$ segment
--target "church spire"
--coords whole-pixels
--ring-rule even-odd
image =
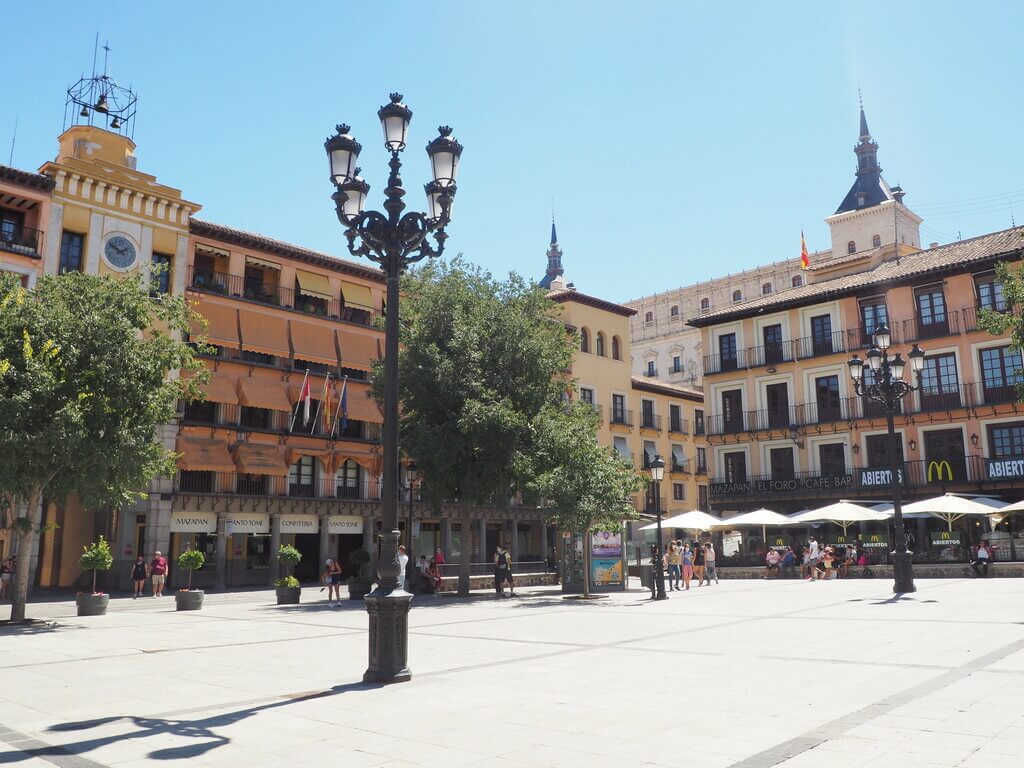
[[[557,238],[555,222],[554,215],[552,215],[551,234],[550,245],[557,245]]]
[[[894,198],[881,176],[881,169],[878,162],[878,145],[873,139],[869,130],[862,100],[861,99],[859,115],[859,137],[854,149],[857,159],[856,178],[853,185],[836,212],[839,213],[866,208]]]
[[[558,243],[557,238],[554,216],[552,214],[551,237],[549,247],[546,254],[548,260],[545,275],[540,282],[540,286],[547,289],[551,287],[552,282],[564,275],[564,271],[561,260],[563,253]]]

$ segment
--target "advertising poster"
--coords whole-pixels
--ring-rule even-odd
[[[931,532],[931,542],[933,546],[957,546],[961,545],[961,536],[959,531],[945,531],[941,532]]]
[[[609,559],[614,558],[621,558],[622,552],[621,532],[598,531],[594,531],[591,536],[592,544],[592,557]]]
[[[592,559],[591,563],[592,571],[591,578],[593,583],[607,586],[621,584],[623,581],[623,572],[622,557],[613,559]]]
[[[863,548],[889,548],[889,538],[887,534],[869,534],[861,536]]]

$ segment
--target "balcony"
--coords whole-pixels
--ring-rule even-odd
[[[919,316],[912,319],[901,321],[903,343],[918,342],[953,335],[960,334],[960,321],[961,313],[958,309],[942,315],[925,318]]]
[[[690,433],[688,420],[679,418],[670,418],[669,425],[669,432],[672,433],[682,435],[687,435]]]
[[[381,312],[372,308],[343,304],[339,298],[329,300],[308,296],[287,287],[230,274],[197,269],[193,266],[189,268],[188,285],[191,290],[223,295],[256,303],[279,307],[303,313],[367,326],[374,325],[382,316]]]
[[[734,354],[724,356],[720,354],[705,355],[703,358],[703,366],[705,375],[734,371],[748,367],[746,360],[746,354],[747,350],[739,350]]]
[[[745,352],[746,359],[749,367],[769,366],[794,361],[796,357],[796,341],[783,341],[758,347],[748,348]]]
[[[174,478],[174,491],[179,494],[226,495],[315,499],[331,499],[380,501],[380,481],[364,478],[357,481],[348,481],[341,479],[315,478],[308,482],[298,482],[296,478],[198,471],[180,471]]]
[[[846,335],[844,331],[836,331],[830,333],[811,336],[798,339],[793,342],[796,347],[798,357],[802,359],[825,356],[845,352]]]
[[[249,408],[231,404],[220,404],[208,401],[195,401],[179,406],[182,416],[182,424],[225,428],[240,431],[253,431],[282,434],[292,433],[326,438],[330,436],[325,426],[323,414],[314,420],[312,414],[309,424],[303,425],[300,417],[292,428],[293,413],[257,408]],[[379,425],[350,419],[344,431],[338,426],[333,436],[337,440],[379,442]]]
[[[633,420],[633,412],[630,410],[612,408],[611,414],[609,423],[613,425],[620,425],[632,427],[634,423]]]
[[[11,226],[6,223],[0,231],[0,250],[32,257],[39,257],[39,248],[42,238],[42,231],[22,226]]]
[[[692,474],[690,467],[690,461],[686,460],[679,462],[673,459],[670,468],[671,473],[688,475]]]
[[[646,429],[655,430],[660,433],[662,429],[662,416],[649,413],[642,413],[641,420],[641,429]]]

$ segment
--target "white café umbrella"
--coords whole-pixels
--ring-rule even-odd
[[[762,540],[766,542],[766,526],[784,526],[792,524],[792,519],[786,516],[768,509],[762,508],[750,512],[741,514],[721,521],[713,525],[713,528],[728,530],[739,527],[762,526]]]
[[[672,517],[662,521],[662,527],[706,531],[723,521],[719,518],[699,510],[693,510]],[[643,527],[639,530],[653,530],[657,529],[657,522]]]
[[[967,515],[991,515],[996,509],[989,503],[984,504],[967,498],[948,493],[943,495],[905,505],[901,510],[906,514],[910,515],[922,513],[928,513],[947,522],[948,530],[952,530],[953,523]]]
[[[836,502],[817,509],[809,510],[797,514],[790,518],[792,524],[815,522],[831,522],[841,526],[845,538],[849,526],[854,523],[882,521],[888,519],[893,514],[874,510],[867,507],[844,500]]]

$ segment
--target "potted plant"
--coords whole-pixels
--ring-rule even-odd
[[[108,543],[102,535],[98,541],[88,546],[84,546],[79,565],[84,570],[92,572],[92,592],[80,592],[76,595],[77,615],[81,616],[104,615],[109,602],[109,595],[102,592],[97,592],[97,571],[107,571],[112,567],[113,559]]]
[[[295,547],[288,545],[283,545],[278,549],[277,559],[285,568],[286,574],[273,582],[276,588],[277,604],[282,605],[298,604],[300,600],[301,587],[299,582],[291,573],[291,569],[301,561],[302,555]]]
[[[186,588],[180,589],[175,593],[176,601],[176,609],[180,611],[201,609],[204,596],[203,590],[193,590],[191,586],[192,576],[194,571],[202,568],[205,563],[205,554],[199,550],[187,549],[178,556],[177,561],[178,568],[188,571],[188,580]]]
[[[353,551],[350,556],[350,561],[357,569],[357,574],[348,581],[349,599],[354,600],[363,599],[372,590],[372,578],[366,572],[366,568],[372,559],[370,553],[364,548],[360,548]]]

